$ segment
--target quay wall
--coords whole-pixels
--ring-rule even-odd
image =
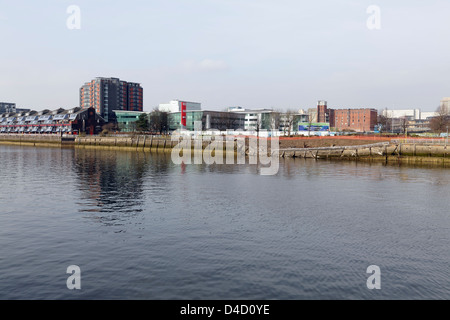
[[[444,144],[410,143],[399,143],[397,142],[384,145],[368,146],[354,146],[327,148],[305,149],[288,149],[280,150],[280,157],[327,159],[358,160],[373,160],[390,162],[394,161],[417,162],[438,162],[442,161],[450,163],[450,147]],[[112,150],[138,150],[149,152],[171,152],[174,147],[178,144],[178,141],[172,141],[171,136],[145,136],[141,135],[131,136],[84,136],[38,135],[10,134],[0,134],[0,144],[8,144],[30,146],[72,147],[79,148],[96,148]],[[209,141],[203,141],[202,149],[204,149],[209,145]],[[237,144],[235,141],[233,151],[237,152]],[[246,153],[248,153],[248,141],[246,141]],[[225,143],[223,151],[226,151]],[[194,148],[194,142],[191,147]]]

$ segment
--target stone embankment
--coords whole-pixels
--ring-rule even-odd
[[[351,160],[418,163],[450,163],[450,149],[444,138],[440,140],[419,140],[403,141],[397,140],[358,145],[354,143],[348,146],[315,147],[309,148],[279,148],[279,156],[285,158],[303,158],[324,159]],[[46,135],[0,134],[0,143],[29,146],[42,146],[88,148],[99,148],[113,150],[138,150],[152,152],[171,152],[174,147],[178,145],[179,141],[173,141],[171,136],[136,135],[132,136],[85,136],[87,137],[64,135]],[[239,147],[235,140],[233,148],[226,149],[225,143],[223,151],[230,150],[238,152]],[[206,139],[202,141],[202,150],[210,145],[210,141]],[[245,142],[245,152],[249,154],[249,143],[247,138]],[[271,142],[266,142],[270,152]],[[300,145],[304,145],[303,139]],[[191,147],[194,148],[194,140]]]

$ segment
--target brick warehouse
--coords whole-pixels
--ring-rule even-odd
[[[361,132],[373,131],[377,123],[378,111],[372,108],[344,109],[327,109],[327,101],[319,101],[317,107],[318,119],[322,122],[328,122],[331,128],[333,128],[338,131],[351,130]]]
[[[377,121],[378,113],[376,109],[362,108],[358,109],[330,109],[329,117],[330,119],[330,126],[335,128],[340,131],[347,130],[352,130],[360,132],[374,131],[375,126],[377,125]]]

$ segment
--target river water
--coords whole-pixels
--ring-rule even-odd
[[[169,155],[118,151],[0,146],[0,299],[244,299],[450,299],[450,229],[449,206],[450,169],[435,167],[415,167],[349,162],[331,162],[299,159],[281,160],[278,175],[260,176],[260,168],[254,165],[175,165]],[[66,283],[70,275],[66,269],[73,264],[81,269],[81,290],[69,290]],[[380,268],[381,290],[369,290],[367,268],[373,264]]]

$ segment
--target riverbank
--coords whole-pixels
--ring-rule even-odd
[[[371,137],[335,137],[313,138],[280,138],[279,143],[280,157],[291,158],[306,158],[363,161],[400,162],[414,164],[428,163],[445,164],[450,164],[450,155],[449,148],[443,143],[436,144],[435,141],[416,143],[413,139],[409,142],[389,141],[385,138]],[[42,147],[59,147],[92,148],[110,150],[118,150],[152,152],[170,153],[178,145],[179,141],[172,141],[172,136],[109,136],[105,137],[95,136],[82,137],[78,136],[42,135],[18,135],[2,134],[0,138],[0,144]],[[235,140],[233,147],[228,149],[224,146],[224,152],[238,153],[238,145]],[[203,150],[211,143],[205,139],[202,143]],[[249,154],[249,144],[247,139],[245,145],[245,152]],[[266,143],[270,151],[271,142]]]

